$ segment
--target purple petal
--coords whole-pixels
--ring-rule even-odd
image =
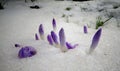
[[[34,39],[39,40],[39,38],[36,32],[35,37],[36,38]]]
[[[102,30],[101,27],[95,34],[93,37],[91,47],[90,45],[90,49],[95,49],[98,44],[101,34]]]
[[[51,35],[53,40],[56,44],[58,44],[58,40],[57,36],[54,31],[51,31]]]
[[[35,48],[34,48],[31,46],[24,46],[26,47],[22,47],[19,51],[18,56],[20,58],[25,58],[33,56],[37,53]]]
[[[39,29],[39,33],[40,35],[44,35],[44,31],[43,26],[44,25],[40,24]]]
[[[15,44],[15,47],[21,47],[21,45],[19,44]]]
[[[52,22],[53,28],[56,28],[56,20],[53,18]]]
[[[66,42],[66,45],[68,49],[72,49],[73,47],[70,43]]]
[[[77,46],[79,45],[77,44],[76,44],[72,46],[70,43],[66,42],[66,45],[68,49],[73,49]]]
[[[49,35],[48,34],[47,39],[49,43],[49,44],[53,45],[53,41],[51,35]]]
[[[59,32],[59,36],[60,44],[61,46],[65,46],[65,36],[64,29],[62,27],[61,30]]]
[[[84,26],[84,32],[85,34],[88,33],[87,28],[87,26]]]

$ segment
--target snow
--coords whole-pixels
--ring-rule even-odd
[[[41,2],[35,3],[42,7],[39,9],[30,9],[29,6],[33,4],[29,2],[28,3],[24,3],[24,1],[9,1],[5,4],[5,8],[4,10],[0,10],[0,71],[119,71],[120,69],[120,46],[119,48],[120,42],[119,36],[120,34],[120,26],[119,28],[120,22],[120,7],[116,9],[112,9],[114,4],[119,4],[119,2],[112,2],[111,4],[109,0],[107,1],[90,1],[79,3],[81,2],[63,1],[59,1]],[[65,33],[66,37],[66,41],[67,41],[73,44],[80,44],[74,49],[68,50],[68,51],[64,53],[58,48],[54,46],[49,45],[48,41],[46,39],[44,40],[38,40],[40,41],[35,40],[35,33],[38,33],[38,28],[40,24],[43,24],[45,32],[45,37],[53,30],[52,25],[52,19],[55,18],[57,23],[57,28],[56,30],[57,36],[59,31],[63,26]],[[102,28],[102,33],[99,44],[92,54],[88,54],[88,50],[89,50],[93,35],[97,30],[95,29],[96,17],[101,16],[103,20],[104,20],[108,19],[110,15],[114,16],[112,19],[105,23],[105,24]],[[27,45],[35,47],[38,53],[34,56],[29,58],[20,59],[16,56],[18,56],[18,52],[21,48],[15,48],[14,44],[16,44],[17,43],[25,46]],[[83,29],[83,25],[88,25],[88,34],[84,34]],[[73,8],[69,11],[64,10],[66,7],[70,7]],[[64,15],[65,13],[65,17],[61,17]],[[102,8],[102,11],[98,11],[101,10]]]

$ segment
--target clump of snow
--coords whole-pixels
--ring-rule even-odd
[[[116,9],[112,8],[113,4],[109,4],[110,1],[105,1],[109,3],[107,4],[106,5],[104,1],[92,1],[82,2],[63,1],[41,2],[35,4],[37,4],[43,8],[37,9],[30,9],[29,6],[33,4],[31,3],[24,3],[24,1],[10,1],[6,3],[5,8],[4,10],[0,10],[0,63],[0,71],[119,71],[120,69],[120,50],[119,46],[120,40],[119,38],[120,32],[119,33],[120,27],[117,26],[120,22],[119,16],[120,8],[120,7]],[[68,42],[75,44],[73,43],[80,44],[75,48],[70,50],[64,53],[58,48],[54,46],[49,45],[49,43],[47,40],[47,35],[50,34],[51,30],[53,30],[52,21],[53,18],[55,18],[57,27],[55,33],[58,35],[59,30],[63,27],[66,35],[66,41],[70,41]],[[104,26],[102,26],[102,33],[101,38],[97,47],[92,54],[86,54],[89,50],[93,35],[97,30],[95,29],[96,21],[97,16],[101,16],[103,20],[109,19],[108,18],[113,14],[113,18],[107,22],[106,22]],[[16,43],[20,44],[24,46],[32,46],[37,50],[37,54],[35,56],[28,58],[20,59],[17,57],[19,49],[14,46]],[[35,40],[35,33],[38,33],[38,29],[40,24],[44,25],[45,36],[45,40]],[[84,24],[88,26],[88,33],[84,35],[83,28]],[[64,10],[66,7],[70,7],[73,8],[69,11]],[[62,17],[63,14],[65,14],[65,17]],[[68,20],[68,22],[65,21]]]

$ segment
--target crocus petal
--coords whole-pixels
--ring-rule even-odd
[[[87,28],[87,26],[84,26],[84,32],[85,34],[88,33]]]
[[[48,34],[47,39],[49,43],[49,44],[53,45],[53,41],[51,35],[49,35]]]
[[[72,49],[73,47],[70,43],[66,42],[66,45],[68,49]]]
[[[56,21],[53,17],[52,23],[54,30],[56,27]]]
[[[64,29],[62,27],[61,30],[59,32],[59,36],[60,44],[61,46],[65,46],[65,36]]]
[[[100,28],[95,34],[93,37],[91,46],[90,47],[90,53],[92,49],[92,52],[97,46],[101,35],[102,29]]]
[[[21,45],[19,44],[15,44],[15,47],[21,47]]]
[[[79,45],[77,44],[76,44],[72,46],[70,43],[66,42],[66,47],[69,49],[73,49],[77,46]]]
[[[39,27],[39,32],[41,39],[44,39],[44,32],[43,25],[41,23]]]
[[[39,28],[39,32],[42,36],[44,33],[43,26],[44,25],[40,24]]]
[[[35,37],[36,38],[34,39],[39,40],[39,38],[36,32]]]
[[[25,58],[33,56],[37,53],[35,48],[34,48],[31,46],[24,46],[26,47],[22,47],[19,51],[18,56],[20,58]]]
[[[57,36],[54,31],[51,31],[51,35],[53,40],[56,44],[58,44],[58,40]]]

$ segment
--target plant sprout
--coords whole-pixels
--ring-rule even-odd
[[[43,26],[44,25],[40,24],[39,29],[40,38],[43,40],[44,40],[44,31]]]
[[[66,41],[64,30],[62,27],[61,30],[59,32],[59,36],[60,44],[61,46],[65,46],[65,39]]]
[[[96,29],[100,28],[99,27],[104,25],[104,23],[105,23],[111,19],[113,17],[111,17],[104,21],[101,20],[101,16],[100,18],[99,16],[96,22]]]
[[[35,36],[35,40],[39,40],[39,38],[36,32]]]
[[[102,30],[101,27],[95,34],[93,37],[91,46],[90,47],[89,53],[93,52],[93,51],[97,46],[100,39],[101,34]]]
[[[85,34],[88,33],[87,28],[88,27],[84,25],[84,32]]]
[[[49,35],[48,34],[47,39],[50,45],[53,45],[53,41],[51,35]]]
[[[59,32],[59,37],[60,43],[60,47],[63,52],[66,52],[67,50],[67,48],[65,46],[65,42],[66,40],[64,30],[62,27]]]
[[[55,32],[53,31],[51,31],[51,36],[54,42],[54,43],[58,45],[58,38]]]
[[[56,21],[53,17],[52,23],[54,31],[55,29],[56,31]]]

